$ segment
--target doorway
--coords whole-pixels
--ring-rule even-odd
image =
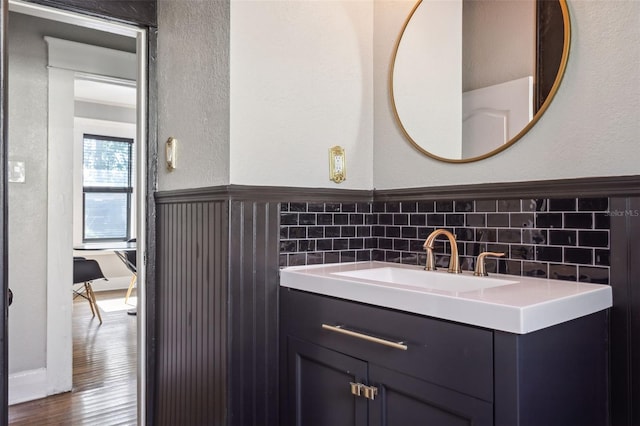
[[[12,181],[8,184],[9,200],[9,285],[16,296],[10,311],[9,344],[10,401],[33,399],[71,390],[72,357],[71,318],[72,304],[71,295],[73,243],[73,142],[75,99],[67,96],[79,74],[123,78],[110,70],[96,69],[96,61],[87,61],[87,56],[65,56],[66,48],[56,55],[46,52],[42,63],[35,66],[29,61],[39,61],[30,48],[52,47],[52,40],[42,40],[42,34],[31,33],[36,20],[52,38],[84,43],[114,50],[133,50],[138,106],[136,113],[136,158],[137,184],[139,188],[146,188],[146,127],[140,123],[146,123],[146,30],[19,1],[10,1],[8,45],[9,55],[9,115],[8,158]],[[145,356],[144,271],[141,267],[138,276],[138,400],[139,421],[143,421],[144,409],[140,407],[144,401]],[[140,190],[136,198],[136,234],[140,259],[145,240],[145,190]],[[25,32],[17,36],[11,33],[16,27]],[[12,56],[12,50],[24,54]]]

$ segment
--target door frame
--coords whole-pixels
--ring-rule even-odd
[[[61,39],[45,36],[48,52],[48,121],[47,198],[47,299],[46,362],[43,376],[44,386],[34,385],[42,390],[40,395],[44,396],[72,390],[72,320],[71,315],[73,302],[68,296],[68,283],[72,281],[71,249],[73,245],[73,219],[76,186],[74,180],[82,175],[77,165],[73,174],[76,148],[68,141],[75,141],[74,112],[74,81],[81,75],[91,75],[126,81],[138,81],[138,55]],[[10,11],[34,15],[31,6],[25,11],[23,6],[12,8],[13,4],[10,0]],[[136,122],[136,141],[140,141],[141,126]],[[48,12],[46,19],[53,22],[61,22]],[[140,217],[138,210],[139,202],[136,202],[136,219]],[[141,142],[135,144],[136,149],[143,147]],[[43,15],[39,8],[36,13]],[[138,234],[136,227],[136,237],[141,238]],[[139,164],[135,170],[141,170]],[[140,191],[135,191],[136,197]]]
[[[0,230],[0,278],[2,289],[2,297],[0,297],[0,308],[3,312],[0,316],[0,338],[1,342],[0,357],[1,378],[0,383],[0,424],[4,425],[8,424],[8,304],[8,175],[7,117],[8,113],[7,78],[8,71],[7,62],[7,55],[8,0],[0,0],[0,116]]]
[[[28,11],[32,15],[136,38],[137,74],[137,186],[137,242],[138,258],[143,260],[138,269],[137,365],[138,411],[138,424],[151,424],[153,410],[152,381],[146,372],[156,357],[146,349],[153,348],[152,339],[147,330],[154,330],[147,309],[150,303],[146,294],[154,295],[153,273],[155,260],[155,206],[153,193],[157,190],[157,149],[156,120],[155,55],[156,29],[147,25],[145,20],[142,25],[116,22],[105,12],[78,11],[78,7],[68,7],[74,11],[58,9],[65,6],[55,3],[53,7],[37,5],[32,1],[0,0],[0,131],[0,240],[0,278],[3,296],[8,294],[8,197],[7,166],[8,157],[7,128],[8,113],[7,104],[7,26],[9,10],[21,12]],[[0,424],[8,424],[8,305],[6,297],[0,297],[0,308],[4,314],[0,316],[0,339],[2,346],[0,353],[0,365],[2,378],[0,382]],[[153,9],[155,15],[155,1]]]

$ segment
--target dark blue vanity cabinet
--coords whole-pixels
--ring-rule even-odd
[[[283,424],[304,426],[317,425],[439,425],[498,425],[502,426],[531,425],[606,425],[608,416],[607,390],[607,315],[604,311],[532,333],[520,335],[481,328],[281,287],[280,297],[281,339],[281,419]],[[387,341],[394,345],[406,345],[406,349],[388,346]]]

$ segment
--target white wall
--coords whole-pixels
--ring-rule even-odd
[[[158,0],[158,64],[157,68],[158,92],[158,132],[159,150],[158,187],[164,190],[221,185],[229,184],[229,1],[192,0],[187,1]],[[165,167],[164,143],[171,135],[179,140],[177,147],[177,169],[169,173]]]
[[[328,149],[336,144],[346,149],[347,179],[338,187],[364,189],[372,186],[373,95],[372,86],[372,67],[373,3],[366,1],[231,1],[231,158],[230,181],[234,184],[251,184],[285,186],[333,187],[338,185],[329,180]]]
[[[184,139],[177,171],[169,175],[162,170],[158,188],[165,190],[231,183],[309,187],[337,187],[327,179],[326,149],[337,142],[347,148],[348,179],[340,188],[376,188],[381,189],[604,176],[633,175],[640,173],[640,84],[636,84],[640,71],[640,24],[640,1],[569,0],[573,38],[565,78],[551,106],[534,128],[514,146],[491,158],[471,164],[452,164],[436,161],[418,152],[404,139],[391,113],[388,91],[389,60],[403,22],[414,5],[414,0],[384,1],[232,1],[230,19],[231,73],[230,140],[224,138],[225,77],[216,67],[228,59],[224,42],[229,30],[225,23],[225,2],[190,1],[187,8],[181,1],[159,0],[159,45],[160,141],[171,135]],[[372,69],[373,109],[368,106],[369,76]],[[356,90],[360,91],[362,99],[356,102]],[[373,31],[369,18],[373,6]],[[373,152],[372,167],[366,163]],[[314,78],[304,79],[305,71]],[[367,126],[373,122],[373,134]]]
[[[403,21],[413,5],[413,1],[375,1],[375,97],[374,188],[383,189],[447,185],[588,177],[635,175],[640,173],[640,99],[640,51],[637,47],[640,42],[640,2],[629,0],[613,1],[597,0],[591,1],[569,0],[569,5],[572,27],[572,44],[566,73],[560,89],[546,113],[531,131],[513,146],[493,157],[479,162],[466,164],[449,164],[433,160],[419,153],[403,138],[392,117],[388,99],[387,69],[395,38]]]

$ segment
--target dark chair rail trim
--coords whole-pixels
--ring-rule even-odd
[[[423,188],[380,190],[374,191],[374,197],[376,201],[394,201],[411,200],[417,197],[433,199],[486,199],[497,198],[506,199],[511,198],[544,197],[548,198],[561,197],[596,197],[622,195],[640,195],[640,175],[630,176],[565,179],[534,181],[489,183],[465,185],[458,185]]]
[[[452,199],[499,199],[537,197],[591,197],[614,196],[631,196],[640,195],[640,175],[628,176],[569,179],[536,181],[493,183],[381,190],[362,190],[265,186],[229,185],[157,192],[155,196],[157,203],[162,204],[229,199],[236,200],[321,201],[397,201],[421,199],[437,200]]]
[[[371,201],[373,192],[366,190],[339,190],[320,188],[305,188],[262,186],[228,185],[223,186],[166,191],[162,191],[156,194],[156,200],[158,204],[191,202],[218,200],[236,200],[271,201],[276,200],[280,201],[299,200],[303,199],[307,201],[342,200],[351,202],[356,201]]]

